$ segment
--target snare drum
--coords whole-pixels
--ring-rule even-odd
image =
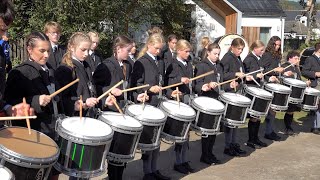
[[[301,105],[302,105],[302,109],[306,111],[315,110],[319,109],[318,108],[318,105],[320,93],[320,91],[316,89],[309,87],[308,86],[305,90],[305,93],[303,101]]]
[[[188,137],[188,133],[190,126],[191,122],[195,120],[196,114],[193,108],[188,105],[181,102],[179,103],[176,101],[172,100],[168,100],[166,101],[162,101],[159,106],[160,110],[161,108],[167,116],[167,120],[162,133],[162,137],[167,140],[175,142],[182,142],[186,141]]]
[[[62,119],[57,120],[56,129],[59,136],[58,141],[61,153],[59,157],[58,161],[54,166],[57,170],[61,172],[70,176],[84,178],[89,178],[99,176],[105,172],[105,159],[109,149],[113,134],[113,132],[110,126],[102,122],[92,118],[84,117],[80,120],[80,117],[70,117],[60,120]]]
[[[224,122],[228,127],[233,128],[236,126],[240,126],[245,124],[246,117],[247,115],[247,111],[251,104],[251,100],[247,97],[239,94],[227,92],[222,94],[218,98],[225,103],[225,109],[223,119]]]
[[[268,91],[273,95],[273,99],[271,103],[270,108],[277,111],[284,111],[288,109],[288,102],[289,104],[288,98],[291,92],[291,90],[289,87],[279,84],[271,83],[269,83],[265,85],[265,89]]]
[[[0,174],[1,180],[15,180],[14,176],[11,171],[7,168],[1,165],[0,166]]]
[[[224,104],[217,100],[209,97],[200,96],[202,97],[197,97],[193,99],[191,104],[192,106],[196,111],[196,118],[191,125],[192,129],[205,135],[213,135],[218,133],[219,131],[220,124],[221,118],[224,112],[225,108]]]
[[[303,100],[305,88],[307,87],[307,84],[304,82],[300,80],[292,78],[284,78],[282,83],[289,87],[292,91],[289,97],[289,102],[293,104],[297,104],[302,102]]]
[[[135,152],[138,144],[143,127],[141,123],[132,117],[125,115],[121,115],[120,113],[112,112],[103,112],[99,117],[100,120],[110,125],[114,132],[113,140],[112,140],[109,152],[107,155],[107,159],[109,160],[109,163],[115,162],[120,163],[125,163],[130,161],[134,159]]]
[[[163,111],[153,106],[149,105],[133,104],[134,105],[129,105],[126,109],[126,114],[138,120],[143,126],[143,130],[141,134],[140,139],[138,144],[138,148],[145,151],[149,150],[153,150],[159,148],[160,146],[160,135],[162,131],[167,118]]]
[[[5,127],[0,130],[0,154],[1,164],[9,169],[15,176],[16,180],[43,180],[47,179],[50,173],[51,169],[53,165],[57,161],[59,154],[59,149],[56,143],[50,138],[44,134],[35,130],[31,130],[30,136],[27,128],[21,127]]]
[[[268,112],[273,96],[271,93],[263,89],[251,86],[245,86],[245,96],[251,99],[251,104],[248,110],[248,114],[253,117],[259,118],[262,116],[266,116]]]

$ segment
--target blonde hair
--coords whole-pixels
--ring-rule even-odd
[[[62,32],[62,28],[61,28],[60,24],[54,21],[50,21],[46,23],[44,27],[44,33],[48,33],[49,29],[51,28],[60,33]]]
[[[98,33],[94,31],[91,31],[86,34],[91,38],[89,39],[95,38],[93,37],[99,38],[99,33]]]
[[[62,64],[66,64],[68,66],[73,68],[74,66],[72,62],[72,53],[71,49],[79,46],[81,42],[90,42],[91,44],[91,40],[90,38],[87,34],[80,32],[75,32],[77,33],[72,34],[68,42],[67,51],[63,57],[62,62]]]
[[[251,45],[250,48],[251,52],[252,51],[256,48],[264,47],[265,46],[263,42],[259,40],[254,41]]]
[[[205,48],[210,42],[210,41],[209,37],[205,36],[207,37],[202,37],[201,40],[201,44],[202,48]]]
[[[192,46],[187,40],[181,39],[177,42],[176,47],[176,51],[181,50],[189,49],[192,50]]]
[[[161,44],[165,43],[164,39],[162,35],[158,33],[156,33],[151,35],[150,35],[146,43],[139,53],[137,58],[139,59],[140,58],[143,56],[144,56],[148,49],[148,45],[153,45],[157,43],[161,43]]]

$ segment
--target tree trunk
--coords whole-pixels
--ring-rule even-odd
[[[311,34],[313,25],[312,27],[312,20],[313,12],[315,4],[315,0],[308,0],[311,1],[311,5],[308,12],[308,20],[307,18],[308,23],[307,21],[308,29],[307,36],[305,42],[305,43],[308,47],[310,44]]]

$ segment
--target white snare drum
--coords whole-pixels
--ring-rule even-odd
[[[186,141],[188,137],[188,133],[190,126],[191,122],[195,120],[196,114],[193,108],[188,105],[181,102],[180,103],[180,108],[178,101],[168,100],[166,101],[162,101],[159,106],[160,110],[161,108],[167,116],[167,120],[162,133],[163,138],[174,142],[182,142]]]
[[[14,175],[16,180],[45,180],[49,177],[53,164],[55,164],[58,158],[59,154],[59,148],[55,142],[51,138],[44,134],[35,130],[31,130],[31,134],[28,133],[28,129],[23,127],[5,127],[0,130],[0,163],[11,171]],[[0,179],[2,179],[1,175]]]
[[[251,104],[251,100],[247,97],[239,94],[227,92],[222,94],[218,98],[225,103],[225,110],[223,118],[224,123],[228,126],[232,128],[235,126],[240,126],[245,124],[246,117],[247,115],[247,111]]]
[[[292,91],[289,97],[289,102],[293,104],[297,104],[302,102],[303,100],[305,88],[307,87],[307,84],[304,82],[300,80],[292,78],[284,78],[282,83],[289,87]]]
[[[134,104],[133,105],[129,105],[126,109],[126,114],[138,120],[143,126],[143,130],[141,134],[140,139],[138,144],[138,148],[145,151],[148,150],[153,150],[160,147],[160,135],[162,131],[167,118],[163,111],[158,108],[155,107],[150,105]]]
[[[61,153],[58,159],[58,161],[54,166],[57,170],[61,172],[70,176],[82,178],[89,178],[99,176],[105,172],[105,159],[109,149],[113,135],[113,131],[109,125],[98,120],[93,118],[83,117],[80,121],[80,117],[71,117],[60,120],[62,119],[57,120],[56,127],[56,131],[59,135],[58,139],[58,143],[60,148]]]
[[[1,180],[15,180],[14,176],[11,171],[7,168],[1,165],[0,166],[0,174]]]
[[[265,85],[265,89],[268,91],[273,95],[273,99],[270,106],[271,108],[272,109],[278,111],[284,111],[288,109],[288,103],[289,103],[288,99],[291,92],[291,90],[289,87],[279,84],[271,83],[269,83]]]
[[[220,124],[221,118],[225,110],[225,108],[224,104],[217,100],[209,97],[201,96],[202,97],[197,97],[193,99],[191,104],[192,106],[196,111],[196,119],[191,125],[192,129],[203,134],[208,135],[213,135],[218,133],[219,131]]]
[[[245,86],[245,96],[251,99],[252,102],[248,110],[248,113],[253,117],[259,118],[262,116],[266,116],[270,107],[270,106],[273,96],[271,93],[263,89],[251,86]]]
[[[320,91],[316,89],[309,87],[308,86],[305,90],[305,93],[303,101],[301,105],[302,105],[302,109],[305,111],[316,110],[318,109],[318,105],[320,93]]]
[[[115,112],[103,112],[99,117],[100,120],[110,125],[114,132],[113,140],[112,141],[111,146],[107,155],[107,159],[109,160],[109,163],[115,162],[118,163],[125,163],[130,161],[134,159],[135,152],[138,144],[143,127],[141,123],[132,117]]]

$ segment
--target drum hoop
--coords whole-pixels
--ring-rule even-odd
[[[56,168],[56,169],[64,174],[75,177],[82,178],[91,178],[99,176],[105,173],[106,172],[106,168],[104,165],[102,168],[92,171],[76,171],[72,169],[68,168],[66,168],[59,163],[58,162],[54,164],[54,168]],[[103,164],[105,164],[104,161]]]
[[[53,141],[55,146],[56,146],[57,150],[56,154],[53,155],[45,158],[41,158],[27,157],[12,150],[5,147],[1,144],[0,145],[0,157],[4,159],[9,162],[19,166],[28,167],[26,168],[33,167],[37,168],[40,167],[49,167],[56,162],[59,156],[60,152],[60,150],[58,146],[50,137],[43,133],[38,131],[32,130],[39,133],[49,139]],[[25,127],[14,126],[9,127],[11,128],[23,128]],[[4,127],[0,129],[0,131],[8,128],[8,127]],[[16,161],[17,158],[20,161]]]
[[[140,115],[136,115],[132,113],[129,109],[130,106],[133,106],[131,105],[129,105],[126,109],[126,114],[132,117],[137,120],[143,125],[146,125],[142,123],[145,123],[149,125],[159,125],[159,126],[165,123],[167,119],[167,117],[166,113],[164,113],[160,108],[154,107],[160,110],[164,115],[165,117],[161,119],[156,119],[142,118],[138,116]],[[151,105],[147,105],[145,106],[149,106]]]
[[[265,86],[265,88],[266,90],[274,92],[281,94],[291,94],[292,90],[289,88],[291,90],[281,90],[275,89],[267,85],[269,84],[266,84]],[[273,84],[272,82],[271,84]]]
[[[4,166],[0,164],[0,168],[1,168],[7,171],[9,175],[10,180],[15,180],[14,174],[11,172],[11,170]]]
[[[296,80],[300,81],[304,83],[303,85],[301,84],[294,84],[290,82],[290,79],[294,79],[292,78],[284,78],[283,81],[284,84],[299,88],[306,88],[307,86],[307,84],[301,80],[295,79]]]
[[[320,96],[320,91],[314,92],[309,92],[308,89],[313,89],[318,90],[314,88],[306,88],[305,90],[305,94],[313,96]]]
[[[132,127],[124,126],[120,124],[115,123],[114,121],[110,121],[102,116],[105,115],[113,115],[117,114],[118,116],[118,113],[114,112],[108,112],[104,111],[99,117],[98,119],[103,122],[109,125],[109,126],[116,127],[120,129],[125,130],[132,132],[138,132],[142,131],[143,127],[143,125],[136,119],[130,116],[130,117],[139,122],[141,126],[139,127]]]
[[[162,103],[167,101],[162,101],[160,104],[160,109],[162,109],[166,115],[174,119],[177,119],[178,120],[187,122],[192,121],[195,119],[196,115],[196,113],[192,107],[189,108],[194,112],[194,115],[190,116],[186,116],[181,114],[176,114],[178,113],[173,112],[167,108],[163,105],[164,104]],[[170,101],[174,101],[172,100],[167,100]]]
[[[233,102],[228,99],[226,99],[221,96],[219,96],[219,99],[224,102],[235,106],[242,107],[247,108],[245,107],[250,107],[250,106],[252,102],[250,100],[250,103],[239,103]],[[225,110],[227,110],[227,106],[225,104]]]
[[[65,139],[67,139],[73,142],[75,142],[86,145],[101,145],[107,143],[107,142],[112,140],[113,136],[114,133],[112,128],[110,126],[111,130],[111,133],[105,136],[86,136],[78,134],[79,133],[72,132],[64,128],[62,125],[63,120],[59,120],[55,123],[57,123],[57,130],[56,130],[59,135]],[[80,140],[75,140],[77,139],[82,139]],[[71,136],[72,138],[69,137]]]
[[[271,93],[263,89],[260,89],[265,91],[271,94],[267,96],[267,97],[263,95],[259,94],[254,93],[256,92],[251,91],[249,87],[251,86],[249,86],[245,88],[245,92],[251,95],[252,96],[257,97],[261,99],[268,100],[272,100],[273,96]]]
[[[206,114],[215,115],[223,114],[223,113],[225,110],[225,105],[219,101],[217,99],[217,101],[223,105],[223,109],[215,110],[217,109],[209,109],[202,106],[196,103],[195,100],[196,99],[195,97],[192,101],[191,106],[198,111],[202,112]]]

